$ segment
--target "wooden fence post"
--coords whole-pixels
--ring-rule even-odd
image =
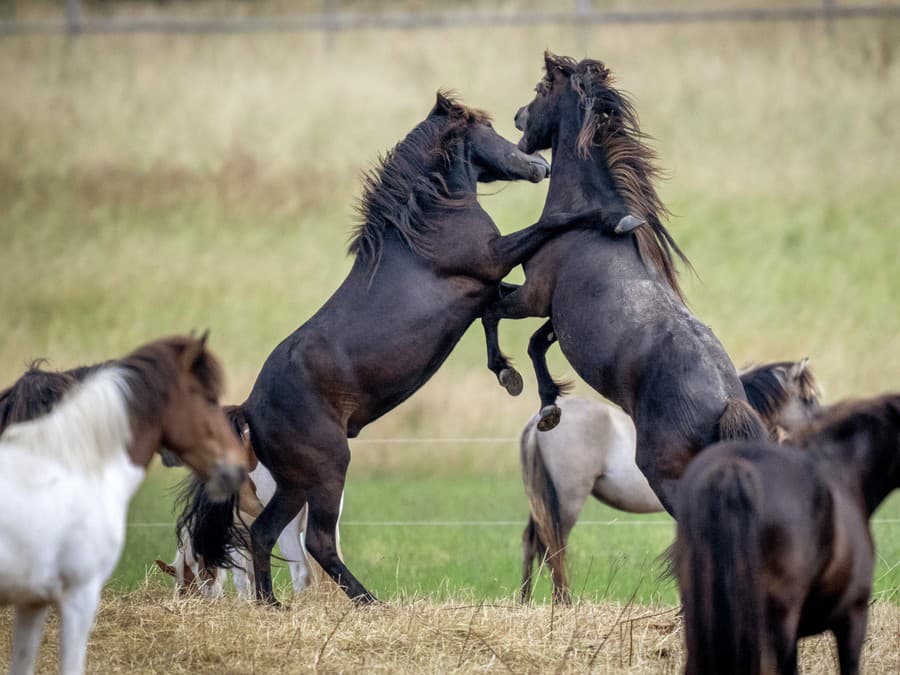
[[[82,30],[82,9],[81,0],[66,0],[66,33],[71,36],[76,35]]]

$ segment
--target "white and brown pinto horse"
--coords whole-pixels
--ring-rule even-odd
[[[246,475],[243,453],[217,401],[221,386],[221,370],[215,358],[205,348],[205,338],[174,336],[146,344],[121,360],[107,362],[70,389],[63,399],[44,416],[7,426],[0,437],[0,489],[6,506],[0,511],[0,604],[14,605],[15,613],[10,673],[32,673],[50,605],[56,606],[60,616],[60,663],[63,674],[83,672],[87,643],[103,584],[112,572],[124,545],[127,506],[143,479],[152,456],[164,445],[207,481],[210,497],[225,498],[239,487]]]
[[[649,513],[663,511],[663,506],[636,463],[636,430],[631,417],[617,407],[600,399],[560,398],[558,404],[563,413],[559,426],[547,431],[538,431],[541,415],[533,417],[523,429],[520,444],[520,457],[524,484],[529,503],[530,517],[523,534],[523,569],[521,599],[526,602],[531,595],[532,576],[535,559],[548,565],[554,586],[554,597],[557,602],[569,603],[569,595],[565,563],[568,538],[590,494],[606,505],[630,513]],[[739,374],[748,401],[760,415],[769,429],[772,440],[778,440],[808,424],[819,410],[820,390],[806,359],[796,362],[777,362],[747,369]]]

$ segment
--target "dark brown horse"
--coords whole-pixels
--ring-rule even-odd
[[[306,503],[310,506],[306,546],[313,557],[350,597],[365,603],[374,599],[339,558],[335,544],[335,529],[350,453],[347,440],[412,395],[435,373],[468,327],[498,295],[498,282],[548,239],[575,223],[566,213],[504,237],[476,199],[476,183],[499,180],[542,180],[550,167],[539,155],[523,152],[494,132],[487,115],[439,93],[433,110],[381,162],[377,170],[367,176],[361,210],[363,218],[349,249],[357,258],[347,278],[318,312],[274,349],[263,366],[250,395],[241,408],[249,426],[252,445],[262,463],[271,471],[278,488],[250,530],[257,598],[274,604],[269,558],[277,536]],[[229,548],[234,545],[231,508],[197,519],[187,514],[183,522],[191,522],[194,551],[213,567],[230,566]],[[501,381],[513,392],[520,386],[498,371]]]
[[[831,630],[836,635],[841,672],[846,675],[858,672],[860,653],[865,636],[874,560],[874,550],[868,518],[891,491],[900,487],[900,393],[839,404],[790,441],[797,448],[758,441],[720,443],[702,452],[685,473],[679,489],[675,567],[682,595],[688,653],[687,673],[797,673],[797,638]]]
[[[677,279],[674,256],[684,257],[662,223],[667,213],[652,184],[658,172],[630,101],[612,86],[612,76],[602,63],[592,60],[579,61],[545,54],[546,75],[538,85],[536,98],[516,114],[516,124],[524,133],[518,147],[526,153],[552,147],[554,167],[542,218],[565,212],[584,212],[598,209],[635,214],[630,224],[611,234],[607,227],[566,232],[547,243],[525,263],[527,283],[485,310],[484,320],[490,367],[497,373],[508,367],[497,342],[497,323],[501,318],[552,317],[532,338],[529,351],[536,366],[542,403],[542,428],[552,428],[559,417],[554,403],[559,391],[546,369],[545,349],[557,339],[568,360],[585,381],[632,416],[637,430],[636,462],[667,511],[673,511],[676,482],[689,461],[705,446],[725,438],[766,438],[767,430],[747,401],[735,368],[713,332],[686,309]]]

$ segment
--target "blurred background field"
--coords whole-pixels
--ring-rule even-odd
[[[698,277],[684,276],[691,307],[716,332],[737,364],[809,356],[830,400],[900,387],[900,114],[900,20],[851,19],[837,22],[489,27],[408,30],[210,35],[28,35],[0,39],[0,331],[0,381],[6,386],[37,356],[60,368],[110,358],[160,334],[206,328],[229,373],[227,401],[242,401],[268,351],[316,310],[350,268],[344,252],[360,187],[359,174],[426,115],[438,87],[455,87],[466,102],[493,112],[497,130],[516,140],[512,117],[541,75],[543,49],[604,60],[635,99],[646,131],[653,135],[669,178],[660,191],[675,215],[670,230],[696,266]],[[399,442],[403,439],[514,438],[538,404],[524,349],[537,321],[502,324],[501,340],[526,375],[526,393],[510,400],[487,371],[480,326],[473,327],[432,382],[390,415],[367,428],[354,445],[345,518],[349,521],[478,520],[525,522],[526,505],[518,479],[517,443]],[[519,580],[519,526],[422,528],[347,525],[344,549],[356,574],[384,596],[423,592],[509,598]],[[572,540],[575,587],[598,599],[615,571],[609,597],[626,600],[639,583],[641,602],[674,602],[672,586],[659,585],[647,567],[671,539],[671,524],[628,527],[585,525]],[[482,203],[506,233],[532,222],[539,214],[547,185],[484,185]],[[151,559],[172,554],[170,527],[133,528],[115,584],[130,588],[140,582]],[[88,3],[95,15],[280,11],[290,4],[273,3]],[[879,594],[897,602],[900,586],[900,522],[879,524]],[[134,522],[170,522],[172,475],[157,468],[129,514]],[[16,1],[16,16],[41,17],[59,11],[59,4]],[[626,517],[591,504],[584,519],[600,521]],[[575,377],[558,352],[551,362],[557,377]],[[877,516],[900,519],[896,496]],[[412,11],[434,3],[399,4]]]

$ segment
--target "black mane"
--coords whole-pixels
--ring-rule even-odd
[[[448,147],[463,129],[470,124],[488,119],[487,113],[461,105],[448,93],[440,92],[438,98],[449,106],[444,115],[433,112],[391,150],[381,157],[373,168],[363,173],[363,193],[358,206],[360,221],[353,234],[347,251],[375,269],[379,263],[386,233],[393,230],[417,256],[429,257],[432,252],[425,212],[435,205],[447,206],[462,205],[464,201],[449,193],[442,174],[448,166]]]

